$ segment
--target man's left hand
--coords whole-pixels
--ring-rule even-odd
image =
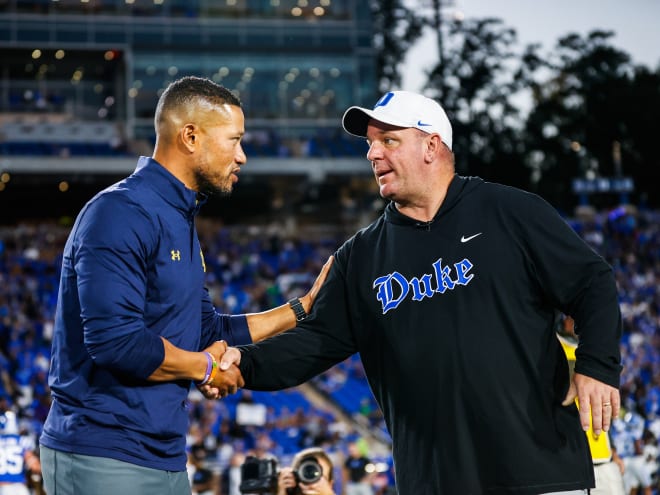
[[[603,431],[608,432],[614,418],[618,417],[620,406],[620,395],[618,389],[585,375],[575,373],[572,380],[566,398],[561,404],[568,407],[577,397],[579,405],[579,411],[581,424],[584,431],[588,430],[590,426],[590,420],[592,421],[594,434],[597,438]]]

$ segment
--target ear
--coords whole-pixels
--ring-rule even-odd
[[[197,144],[198,138],[199,140],[197,127],[193,123],[188,123],[181,128],[179,133],[183,146],[187,148],[189,152],[193,152]]]
[[[440,136],[437,134],[432,134],[425,139],[426,146],[425,150],[425,154],[424,159],[429,163],[435,160],[440,152],[440,148],[442,144]]]

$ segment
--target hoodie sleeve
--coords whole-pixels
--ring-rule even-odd
[[[310,316],[293,329],[255,344],[239,347],[242,353],[240,368],[246,383],[246,388],[257,390],[278,390],[298,385],[319,374],[345,359],[357,351],[346,304],[345,285],[342,257],[338,253],[328,276],[317,297]]]
[[[620,343],[622,324],[616,283],[612,269],[608,263],[592,249],[546,201],[534,194],[523,194],[522,204],[518,205],[519,217],[517,228],[522,230],[523,248],[527,253],[540,286],[555,307],[574,318],[579,339],[579,346],[576,352],[575,371],[618,388],[621,370]]]

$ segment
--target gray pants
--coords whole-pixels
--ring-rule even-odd
[[[186,471],[174,472],[148,468],[108,458],[74,454],[53,450],[40,445],[40,456],[45,492],[50,495],[191,495],[190,483]]]

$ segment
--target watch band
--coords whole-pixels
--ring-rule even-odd
[[[299,298],[296,297],[289,300],[288,303],[294,312],[296,317],[296,321],[303,321],[308,315],[305,310]]]

